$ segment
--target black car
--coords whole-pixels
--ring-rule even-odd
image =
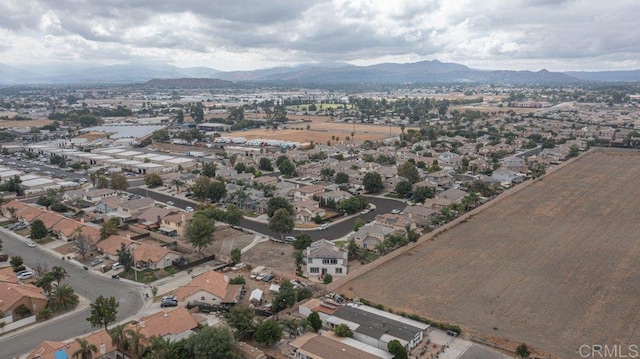
[[[174,307],[178,305],[178,304],[177,300],[167,299],[168,300],[163,300],[161,303],[161,307]]]

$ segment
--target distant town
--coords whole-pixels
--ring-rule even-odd
[[[19,86],[0,88],[0,352],[3,358],[53,359],[68,358],[372,358],[462,358],[563,357],[557,346],[503,331],[499,323],[488,331],[456,318],[443,317],[444,312],[428,313],[409,297],[385,292],[386,281],[368,282],[367,286],[385,294],[379,298],[366,297],[356,282],[374,270],[392,272],[386,265],[403,261],[452,228],[477,220],[484,209],[601,148],[632,149],[640,148],[640,90],[633,84],[489,85],[377,86],[345,89],[260,86],[243,88],[186,80],[154,80],[143,85]],[[394,280],[410,275],[394,272]]]

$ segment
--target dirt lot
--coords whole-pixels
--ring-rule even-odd
[[[584,344],[634,344],[640,342],[640,308],[638,279],[640,275],[640,203],[636,194],[640,181],[637,170],[640,166],[640,153],[611,150],[596,150],[482,211],[474,217],[436,237],[434,241],[426,241],[404,254],[341,286],[338,291],[352,297],[359,296],[395,309],[416,313],[431,318],[460,324],[472,333],[489,339],[494,336],[507,338],[516,343],[525,342],[535,348],[570,358],[577,357],[577,349]]]
[[[243,261],[253,264],[255,266],[262,265],[271,270],[275,270],[274,274],[283,273],[293,276],[295,269],[295,261],[293,255],[294,250],[292,246],[282,243],[278,243],[271,241],[258,244],[247,252],[243,254]]]
[[[0,120],[0,128],[8,128],[31,127],[39,127],[47,125],[54,122],[51,120],[44,119],[40,120],[34,120],[14,121],[10,120],[8,121],[4,120]]]

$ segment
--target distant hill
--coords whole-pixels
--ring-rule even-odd
[[[640,82],[640,70],[634,70],[630,71],[607,71],[591,72],[575,71],[565,72],[569,75],[584,81],[611,82]]]
[[[236,86],[233,82],[224,80],[207,78],[181,78],[179,79],[155,79],[148,81],[141,85],[142,87],[151,88],[233,88]]]
[[[386,63],[367,66],[358,66],[342,63],[303,64],[289,67],[279,67],[249,71],[224,72],[205,67],[182,68],[162,63],[135,63],[105,66],[81,67],[71,64],[66,68],[59,64],[54,67],[40,66],[31,72],[0,64],[0,84],[8,85],[17,84],[129,84],[136,83],[158,87],[220,87],[254,83],[305,85],[316,84],[328,85],[335,84],[392,84],[415,83],[483,83],[506,84],[569,84],[584,81],[640,81],[640,71],[581,72],[519,71],[474,69],[457,63],[447,63],[435,60],[403,64],[393,63]],[[148,82],[152,80],[165,80],[170,78],[173,82]],[[207,78],[214,81],[210,83],[206,82]],[[229,83],[217,82],[223,79]]]

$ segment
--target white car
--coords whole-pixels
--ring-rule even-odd
[[[27,271],[23,272],[21,272],[21,273],[17,275],[17,278],[21,280],[25,280],[33,277],[34,276],[33,272]]]
[[[394,209],[390,212],[393,214],[399,214],[400,212],[401,211],[397,209]]]
[[[189,206],[188,206],[184,209],[188,212],[194,212],[194,208],[193,208]]]
[[[172,206],[174,205],[174,202],[172,201],[167,201],[166,204]]]
[[[30,241],[29,240],[26,244],[27,246],[32,248],[36,247],[36,244],[34,242]]]
[[[369,209],[365,209],[360,213],[364,215],[365,214],[369,213],[371,211]]]
[[[318,230],[324,230],[328,229],[329,225],[329,224],[326,223],[324,224],[319,227],[318,226]]]

